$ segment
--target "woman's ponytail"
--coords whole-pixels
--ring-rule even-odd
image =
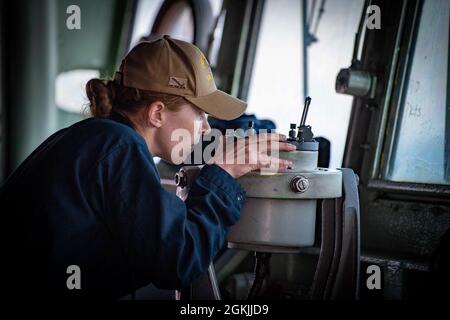
[[[87,82],[86,87],[86,93],[88,98],[90,102],[89,108],[92,116],[97,117],[108,117],[110,114],[112,109],[114,98],[114,90],[110,87],[114,86],[111,80],[92,79]]]

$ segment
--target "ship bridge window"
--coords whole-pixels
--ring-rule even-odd
[[[416,37],[411,48],[410,61],[406,75],[405,86],[399,109],[394,138],[386,172],[386,179],[398,182],[430,183],[435,184],[450,184],[450,125],[449,84],[449,30],[450,2],[446,0],[425,0],[423,5]]]
[[[364,0],[343,0],[341,1],[307,1],[307,20],[310,26],[309,31],[315,40],[307,48],[308,82],[308,94],[312,99],[306,123],[312,126],[314,135],[323,137],[331,141],[330,168],[341,167],[353,97],[335,93],[335,79],[340,69],[351,61],[355,35],[363,8]],[[302,1],[280,0],[267,0],[263,14],[248,97],[248,107],[246,113],[255,114],[258,118],[274,120],[278,132],[288,134],[290,122],[299,123],[304,101],[304,93],[302,22]]]

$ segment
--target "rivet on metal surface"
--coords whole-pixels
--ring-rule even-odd
[[[187,179],[186,175],[184,171],[181,170],[175,174],[174,178],[176,186],[180,187],[184,188],[183,187],[187,186]]]
[[[290,187],[292,191],[298,193],[302,193],[306,191],[308,189],[309,185],[309,181],[306,177],[302,176],[299,175],[292,178],[290,182]]]

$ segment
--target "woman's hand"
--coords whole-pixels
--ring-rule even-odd
[[[281,159],[273,155],[278,155],[278,151],[293,151],[297,148],[290,143],[282,142],[286,140],[286,136],[280,134],[270,133],[264,133],[243,138],[229,138],[221,137],[216,153],[209,163],[218,165],[236,179],[251,171],[257,170],[263,168],[267,168],[274,171],[287,169],[293,162]]]

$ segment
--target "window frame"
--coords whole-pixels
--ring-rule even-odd
[[[223,9],[226,11],[221,42],[216,65],[213,71],[219,89],[224,91],[242,100],[246,101],[251,80],[257,45],[260,33],[261,22],[266,4],[264,0],[251,0],[245,1],[223,0]]]
[[[439,197],[446,197],[450,196],[450,186],[442,184],[411,182],[400,182],[387,180],[387,175],[391,159],[396,136],[396,132],[405,90],[407,87],[407,76],[409,71],[416,40],[420,25],[420,19],[424,1],[418,0],[409,3],[405,0],[402,12],[402,16],[398,31],[399,33],[394,51],[393,62],[388,79],[386,96],[384,100],[380,116],[378,120],[378,131],[372,142],[376,146],[371,158],[370,174],[367,185],[368,189],[391,193],[400,193],[416,195]],[[412,11],[414,15],[407,15]],[[388,93],[390,87],[392,91]]]

